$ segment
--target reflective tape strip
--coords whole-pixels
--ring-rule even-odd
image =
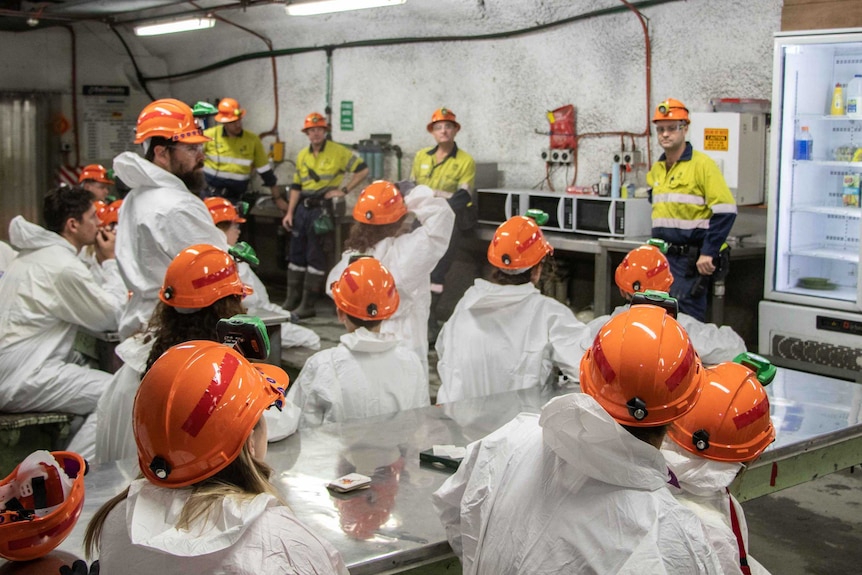
[[[658,194],[653,196],[653,204],[662,203],[677,203],[697,205],[705,205],[705,198],[696,195],[673,193],[666,193],[664,194]]]
[[[233,264],[227,267],[208,274],[202,277],[192,280],[192,286],[197,289],[219,282],[236,273],[236,268]]]
[[[204,169],[205,174],[224,179],[232,180],[237,181],[247,181],[251,178],[249,174],[241,174],[228,172],[215,169],[205,166]]]
[[[671,228],[688,230],[695,229],[709,229],[709,219],[703,219],[689,220],[673,218],[654,218],[651,225],[655,228]]]
[[[669,391],[674,391],[688,374],[694,361],[695,355],[691,343],[689,343],[685,356],[677,368],[665,382],[665,384]]]
[[[611,383],[616,377],[616,373],[604,353],[601,343],[601,341],[597,335],[593,345],[593,359],[598,366],[605,383]]]
[[[352,274],[348,273],[343,276],[343,279],[350,289],[354,293],[359,290],[359,286]]]
[[[736,204],[716,204],[710,207],[715,214],[724,213],[737,213],[737,208]]]
[[[264,173],[272,170],[271,166],[268,164],[256,168],[259,174],[260,173]]]
[[[181,429],[193,437],[197,436],[220,402],[231,382],[239,366],[239,362],[236,357],[226,352],[210,383],[200,398],[197,404],[181,427]]]
[[[751,409],[734,417],[733,422],[737,430],[741,429],[753,423],[762,417],[769,414],[769,405],[768,401],[764,401]]]
[[[527,249],[538,241],[540,236],[538,232],[534,232],[531,236],[524,241],[518,244],[517,249],[518,253],[522,253],[527,250]]]
[[[233,164],[245,167],[252,166],[252,160],[248,159],[227,157],[223,155],[207,155],[206,157],[214,163],[219,164]]]

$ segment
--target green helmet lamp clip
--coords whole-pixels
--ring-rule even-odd
[[[549,219],[549,215],[540,209],[533,208],[527,210],[525,216],[535,220],[537,225],[541,226],[547,223]]]
[[[733,363],[738,363],[750,369],[755,373],[758,380],[763,386],[769,385],[774,379],[777,373],[777,367],[772,364],[769,360],[759,355],[752,352],[743,352],[733,359]]]
[[[666,255],[668,250],[669,244],[665,241],[660,239],[654,238],[650,238],[645,244],[658,248],[661,253]]]
[[[666,292],[655,290],[647,290],[633,294],[631,305],[651,305],[660,307],[675,319],[678,317],[678,301]]]
[[[247,242],[241,241],[232,246],[228,249],[228,253],[237,260],[246,262],[252,265],[259,265],[260,262],[255,251]]]

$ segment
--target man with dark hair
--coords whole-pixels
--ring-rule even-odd
[[[163,99],[152,102],[144,108],[138,118],[135,143],[142,144],[145,157],[126,151],[114,159],[115,173],[132,189],[125,198],[117,229],[117,257],[120,271],[131,296],[120,320],[120,336],[124,339],[143,329],[149,320],[158,300],[158,292],[168,265],[180,251],[191,245],[208,244],[227,251],[228,247],[223,233],[216,228],[204,203],[197,194],[206,185],[203,173],[204,159],[202,144],[209,141],[196,124],[191,108],[179,100]]]
[[[81,327],[96,331],[116,330],[118,316],[126,298],[126,291],[118,272],[112,242],[99,232],[99,224],[92,194],[82,188],[63,186],[46,194],[43,205],[44,228],[17,216],[10,222],[10,241],[20,252],[0,280],[0,411],[16,412],[37,411],[62,411],[85,415],[91,413],[111,378],[110,374],[79,365],[75,361],[73,346],[77,329]],[[87,266],[76,256],[83,247],[95,244],[96,261],[103,269],[103,281],[97,281]]]

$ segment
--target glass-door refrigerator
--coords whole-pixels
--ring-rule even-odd
[[[775,36],[767,237],[767,250],[764,299],[759,306],[759,351],[785,365],[836,376],[854,377],[862,371],[862,290],[860,282],[860,232],[862,224],[859,189],[862,172],[862,112],[856,118],[846,105],[861,80],[854,81],[856,74],[862,76],[862,29],[780,33]]]

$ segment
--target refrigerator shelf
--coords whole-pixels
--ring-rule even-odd
[[[820,166],[827,167],[850,168],[854,168],[862,170],[862,162],[851,162],[828,160],[793,160],[793,164],[799,166]]]
[[[849,262],[858,264],[860,260],[858,251],[848,251],[819,246],[806,246],[808,247],[795,248],[787,251],[785,255],[792,256],[796,256],[817,258]]]
[[[779,291],[791,294],[811,296],[821,298],[837,299],[849,301],[855,301],[857,295],[855,287],[837,286],[828,290],[820,290],[804,288],[799,286],[789,286]]]
[[[857,219],[862,218],[862,207],[842,206],[831,207],[811,205],[798,205],[791,208],[791,212],[816,213],[814,214],[832,215]]]
[[[812,114],[800,113],[795,116],[801,120],[812,120],[835,121],[852,121],[850,122],[862,121],[862,118],[852,117],[846,115]]]

